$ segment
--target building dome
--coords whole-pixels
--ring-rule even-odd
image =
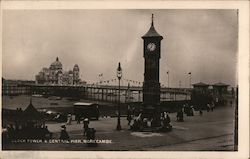
[[[54,61],[50,66],[51,69],[62,69],[62,64],[59,60],[57,56],[55,63]]]
[[[73,71],[71,70],[69,70],[69,74],[73,74]]]
[[[62,70],[60,70],[56,73],[59,74],[63,74]]]
[[[74,71],[79,71],[79,66],[76,64],[75,63],[73,70]]]

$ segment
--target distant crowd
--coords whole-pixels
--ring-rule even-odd
[[[141,111],[138,112],[134,107],[128,105],[127,112],[127,119],[130,130],[135,131],[142,131],[146,130],[153,131],[164,132],[171,131],[172,129],[171,119],[168,111],[160,112],[160,117],[152,115],[151,117],[147,116]],[[41,139],[43,140],[52,138],[52,133],[48,129],[45,123],[39,124],[35,122],[27,121],[28,122],[18,125],[17,122],[14,124],[3,125],[3,131],[2,135],[4,144],[13,140],[18,139]],[[89,127],[90,122],[90,118],[83,118],[83,120],[77,117],[77,125],[83,123],[82,132],[86,139],[90,139],[94,140],[96,131],[94,128]],[[184,122],[184,113],[187,116],[194,116],[195,110],[193,106],[188,104],[184,104],[179,111],[176,112],[176,122]],[[66,123],[61,125],[61,130],[59,140],[70,140],[70,137],[66,129],[66,125],[71,125],[72,119],[72,115],[68,114]],[[215,109],[215,105],[212,103],[206,105],[206,112],[213,112]],[[204,110],[198,108],[199,115],[202,116]]]
[[[30,122],[25,122],[21,124],[17,124],[17,122],[14,124],[8,124],[7,126],[3,126],[2,134],[3,142],[6,143],[10,142],[14,140],[21,139],[42,139],[40,140],[51,139],[52,137],[52,133],[49,131],[47,126],[43,123],[44,124],[39,124],[34,122],[28,121]]]

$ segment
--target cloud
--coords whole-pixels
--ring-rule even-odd
[[[237,18],[235,10],[3,10],[3,77],[13,79],[34,79],[36,74],[42,67],[50,65],[55,59],[58,56],[65,70],[72,69],[75,63],[79,65],[83,80],[85,80],[91,83],[98,81],[98,74],[103,73],[105,78],[110,79],[116,77],[116,67],[120,61],[124,71],[124,78],[140,81],[143,80],[144,67],[143,50],[143,41],[141,38],[149,29],[151,21],[151,13],[155,13],[155,28],[164,38],[162,42],[160,65],[160,82],[166,85],[167,79],[166,71],[170,70],[171,85],[177,87],[181,79],[184,86],[188,87],[188,72],[192,71],[192,81],[197,82],[202,81],[210,83],[221,81],[229,84],[233,86],[237,84],[235,76],[236,72],[237,40]]]

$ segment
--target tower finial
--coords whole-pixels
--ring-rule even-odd
[[[59,61],[59,58],[57,56],[56,61]]]
[[[152,19],[151,26],[154,26],[154,14],[152,14]]]

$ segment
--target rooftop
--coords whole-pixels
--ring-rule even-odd
[[[198,82],[200,83],[191,84],[194,86],[208,86],[210,85],[202,82]]]
[[[224,83],[218,82],[220,83],[216,83],[211,86],[229,86],[229,85]]]
[[[89,106],[94,104],[96,103],[92,103],[82,102],[81,102],[74,103],[74,106]]]
[[[154,27],[153,17],[154,18],[152,13],[152,19],[151,26],[148,32],[143,36],[141,37],[143,38],[158,37],[162,39],[164,38],[158,33],[157,32]]]

